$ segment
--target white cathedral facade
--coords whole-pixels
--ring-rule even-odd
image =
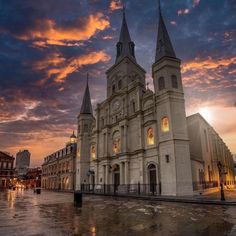
[[[193,118],[186,119],[184,94],[180,67],[181,61],[176,56],[162,16],[160,11],[155,61],[152,66],[152,72],[154,87],[154,92],[146,88],[145,71],[137,62],[135,56],[135,45],[130,36],[124,12],[119,41],[116,46],[117,52],[115,64],[107,70],[107,99],[96,106],[96,119],[93,114],[88,83],[86,87],[78,120],[78,135],[77,152],[75,168],[76,172],[76,190],[81,190],[81,186],[89,184],[95,186],[114,185],[117,191],[121,190],[123,186],[142,185],[155,186],[155,191],[162,195],[192,195],[194,190],[194,184],[203,181],[219,181],[219,175],[216,162],[221,158],[223,163],[228,170],[228,180],[231,181],[231,160],[232,156],[224,143],[222,144],[228,159],[218,150],[218,143],[212,143],[222,141],[210,125],[198,114]],[[205,132],[201,124],[205,124],[207,132],[206,136],[194,141],[194,135],[199,129],[199,135]],[[209,147],[209,153],[205,156],[206,150],[204,141]],[[215,140],[210,135],[215,135]]]

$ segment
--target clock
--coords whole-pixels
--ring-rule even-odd
[[[120,108],[120,101],[119,100],[115,100],[112,105],[113,110],[116,110]]]

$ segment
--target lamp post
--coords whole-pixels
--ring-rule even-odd
[[[221,201],[225,201],[224,191],[223,184],[223,167],[221,162],[219,160],[217,164],[217,165],[219,172],[220,181],[220,185],[221,191],[220,189],[221,195]]]

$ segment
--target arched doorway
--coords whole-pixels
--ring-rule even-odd
[[[157,175],[156,166],[154,164],[150,164],[148,167],[148,173],[149,183],[150,187],[149,188],[150,192],[154,193],[156,192],[157,182]]]
[[[116,164],[112,166],[113,176],[114,191],[116,192],[118,189],[119,184],[120,186],[120,166],[117,164]]]

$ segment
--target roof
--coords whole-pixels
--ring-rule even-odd
[[[156,52],[155,61],[157,61],[163,57],[169,57],[176,58],[176,55],[173,48],[168,32],[162,15],[160,1],[159,2],[159,19],[158,32],[157,41]]]
[[[83,100],[82,105],[80,110],[80,114],[90,114],[92,115],[93,113],[91,101],[89,88],[88,81],[88,74],[87,77],[87,82],[85,92],[83,98]]]
[[[117,50],[116,63],[119,59],[120,60],[127,56],[134,60],[136,62],[134,51],[134,47],[135,45],[133,41],[131,39],[127,23],[126,18],[125,12],[125,8],[123,8],[123,15],[121,29],[120,34],[119,41],[117,44]]]

